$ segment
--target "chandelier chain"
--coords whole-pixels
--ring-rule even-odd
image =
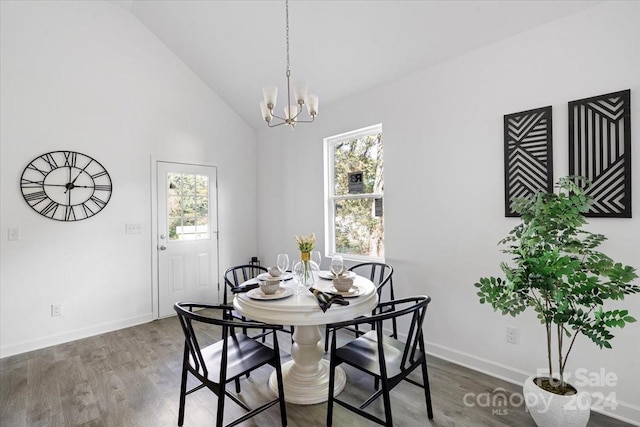
[[[288,0],[286,0],[286,53],[287,67],[286,72],[287,70],[287,76],[291,75],[290,74],[290,67],[289,46],[289,15],[288,4]]]

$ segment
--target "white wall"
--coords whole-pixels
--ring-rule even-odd
[[[267,129],[258,133],[258,153],[265,166],[258,171],[259,204],[265,206],[258,219],[261,257],[274,262],[276,253],[283,250],[296,254],[293,234],[314,232],[323,234],[323,202],[318,196],[323,184],[322,138],[382,122],[385,139],[385,247],[388,262],[395,267],[395,283],[401,295],[427,293],[433,298],[427,317],[429,349],[435,354],[519,383],[547,363],[543,329],[531,313],[517,318],[503,317],[478,302],[473,285],[480,277],[499,273],[498,263],[502,260],[497,243],[519,220],[504,218],[503,149],[503,115],[549,105],[553,105],[554,179],[568,174],[567,105],[569,101],[630,88],[632,100],[632,159],[633,219],[591,219],[589,228],[610,238],[602,250],[618,261],[640,267],[640,2],[606,2],[580,13],[481,49],[395,82],[323,108],[315,125],[300,125],[294,133],[287,129]],[[640,424],[640,322],[616,332],[612,350],[600,350],[585,337],[579,339],[570,359],[568,373],[583,367],[594,373],[602,369],[618,374],[617,386],[599,391],[616,393],[619,407],[608,413]],[[521,328],[521,345],[505,343],[505,326]],[[640,295],[634,295],[621,304],[640,319]],[[288,168],[268,167],[281,159]]]
[[[77,2],[3,1],[1,12],[1,175],[0,356],[5,356],[151,320],[153,316],[151,261],[151,159],[211,164],[218,167],[219,195],[220,267],[247,261],[256,251],[256,174],[255,133],[129,12],[113,4],[99,1]],[[113,196],[104,210],[90,219],[72,223],[54,221],[38,215],[23,201],[18,181],[25,166],[38,155],[55,150],[75,150],[92,156],[106,167],[113,181]],[[125,235],[125,223],[142,223],[142,235]],[[17,227],[22,232],[20,241],[7,241],[7,229]],[[63,317],[50,317],[50,304],[63,303]]]

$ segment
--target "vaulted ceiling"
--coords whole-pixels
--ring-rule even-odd
[[[307,81],[310,91],[320,96],[320,116],[324,107],[344,97],[381,85],[474,50],[482,46],[578,12],[599,2],[595,1],[523,1],[445,1],[363,1],[332,0],[316,1],[291,0],[289,6],[290,28],[290,53],[292,81]],[[266,0],[245,1],[237,0],[112,0],[130,11],[163,42],[255,130],[265,128],[258,105],[262,98],[262,86],[269,83],[279,86],[278,110],[284,106],[286,56],[285,52],[285,2]]]

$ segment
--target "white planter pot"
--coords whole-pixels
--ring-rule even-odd
[[[537,386],[533,381],[536,376],[530,376],[525,382],[523,386],[523,392],[526,406],[538,427],[585,427],[589,419],[591,403],[591,395],[587,392],[578,390],[577,395],[565,396],[557,395],[549,392]]]

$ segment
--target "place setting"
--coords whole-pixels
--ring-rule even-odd
[[[342,256],[336,255],[332,259],[329,271],[318,271],[318,277],[332,281],[332,286],[326,289],[326,292],[333,295],[337,295],[346,298],[351,298],[356,297],[362,294],[362,290],[353,284],[356,276],[354,272],[346,270]]]
[[[286,281],[290,280],[294,277],[291,272],[287,272],[289,265],[289,258],[287,254],[278,254],[277,259],[277,266],[269,267],[267,272],[259,274],[256,278],[258,281],[258,287],[255,287],[246,293],[249,298],[261,300],[275,300],[285,298],[294,294],[293,288],[285,287],[280,285]]]
[[[342,256],[336,255],[331,258],[330,270],[322,270],[318,272],[318,277],[327,280],[333,280],[337,278],[346,278],[355,279],[356,273],[346,270]]]
[[[347,277],[337,277],[332,280],[332,286],[327,289],[328,293],[341,296],[345,298],[353,298],[361,295],[363,291],[359,287],[355,286],[353,278]]]
[[[294,293],[292,289],[287,287],[280,286],[280,281],[275,282],[267,280],[268,281],[261,282],[258,288],[254,288],[247,292],[247,295],[249,298],[261,300],[275,300],[285,298],[290,296]]]

